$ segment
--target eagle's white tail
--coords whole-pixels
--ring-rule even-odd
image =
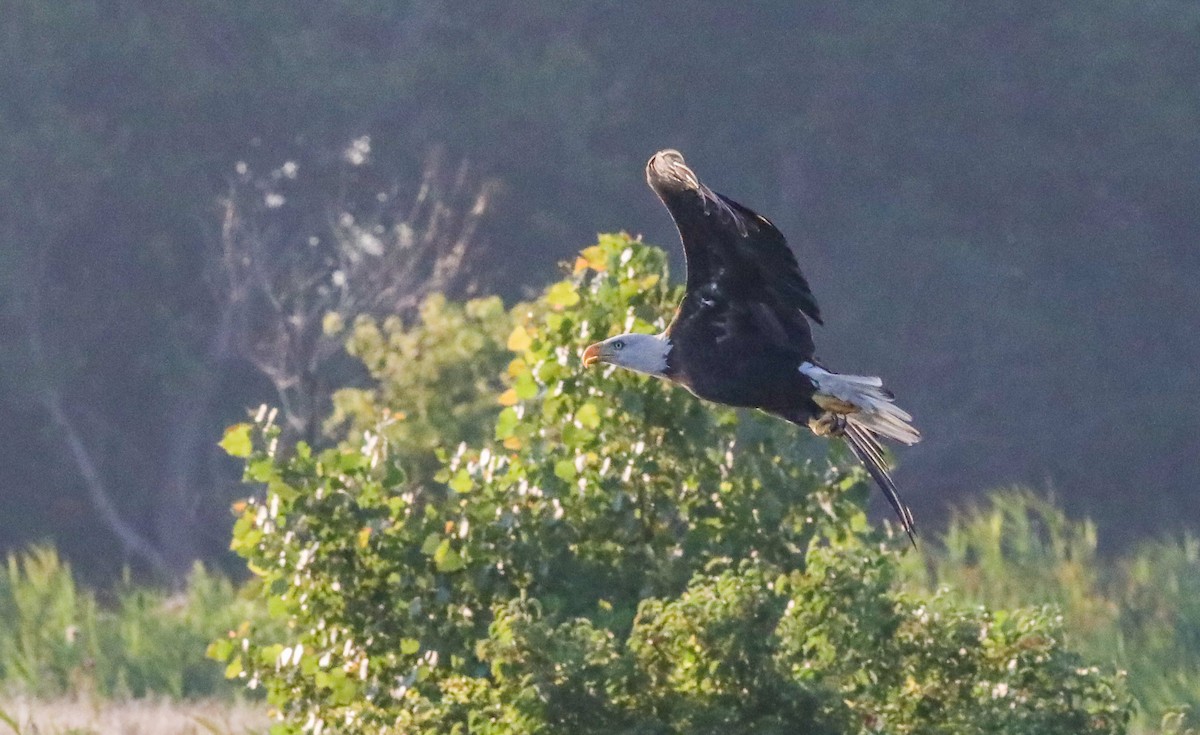
[[[805,361],[799,368],[814,384],[817,390],[814,401],[830,412],[844,415],[848,424],[866,429],[876,435],[910,445],[917,443],[921,438],[919,431],[911,425],[912,416],[894,404],[894,396],[882,386],[880,377],[836,374]]]

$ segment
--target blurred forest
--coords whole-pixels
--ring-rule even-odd
[[[1200,333],[1200,208],[1200,6],[1189,0],[801,3],[499,2],[469,5],[431,1],[201,0],[180,5],[138,0],[2,0],[0,14],[0,418],[11,430],[0,452],[4,475],[0,545],[10,549],[48,538],[95,579],[112,578],[125,564],[178,580],[194,560],[225,553],[238,469],[214,446],[221,429],[261,402],[282,403],[293,435],[314,438],[325,410],[324,391],[357,375],[324,336],[324,313],[408,314],[432,289],[520,298],[548,281],[596,232],[628,229],[675,250],[673,227],[642,181],[643,161],[659,147],[679,147],[707,182],[777,221],[796,249],[830,326],[817,333],[820,355],[834,368],[883,374],[929,438],[902,455],[898,478],[927,528],[953,503],[1004,483],[1053,488],[1069,512],[1094,518],[1114,544],[1125,545],[1152,529],[1193,526],[1200,515]],[[374,270],[368,257],[384,235],[420,257],[416,269]]]

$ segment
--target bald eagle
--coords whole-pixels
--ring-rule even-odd
[[[647,181],[673,217],[681,238],[687,266],[686,293],[667,329],[659,335],[626,333],[589,346],[582,355],[585,367],[603,362],[677,383],[702,399],[731,406],[755,408],[811,430],[815,435],[843,438],[886,497],[911,541],[916,542],[913,518],[893,482],[879,441],[880,437],[911,445],[921,440],[909,414],[897,406],[880,378],[834,373],[816,362],[810,321],[822,324],[819,307],[783,235],[768,219],[703,185],[678,151],[666,150],[655,153],[646,166]]]

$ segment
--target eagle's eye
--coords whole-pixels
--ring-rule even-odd
[[[618,340],[612,343],[613,349],[618,351],[623,349],[625,345],[622,340]]]

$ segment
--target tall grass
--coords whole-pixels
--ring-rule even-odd
[[[1151,713],[1184,706],[1192,713],[1200,715],[1200,540],[1190,534],[1174,540],[1163,540],[1147,543],[1117,568],[1115,596],[1119,609],[1119,660],[1126,669],[1144,707]],[[1188,717],[1189,726],[1200,728],[1200,716]]]
[[[183,592],[174,594],[134,585],[127,580],[112,592],[110,604],[100,605],[94,592],[77,584],[68,566],[51,547],[36,547],[20,554],[9,555],[0,576],[0,684],[6,691],[48,697],[64,695],[124,698],[156,694],[176,698],[231,696],[242,688],[224,679],[222,667],[204,657],[208,643],[246,621],[263,617],[255,605],[239,597],[233,583],[196,565]]]
[[[939,543],[925,543],[907,566],[909,583],[927,588],[948,587],[970,600],[996,607],[1053,604],[1061,610],[1074,646],[1091,661],[1111,663],[1128,672],[1128,684],[1140,707],[1132,732],[1194,732],[1200,721],[1200,659],[1200,540],[1190,535],[1147,542],[1118,559],[1097,556],[1097,530],[1089,520],[1072,520],[1053,502],[1023,489],[995,493],[983,504],[955,516]]]

